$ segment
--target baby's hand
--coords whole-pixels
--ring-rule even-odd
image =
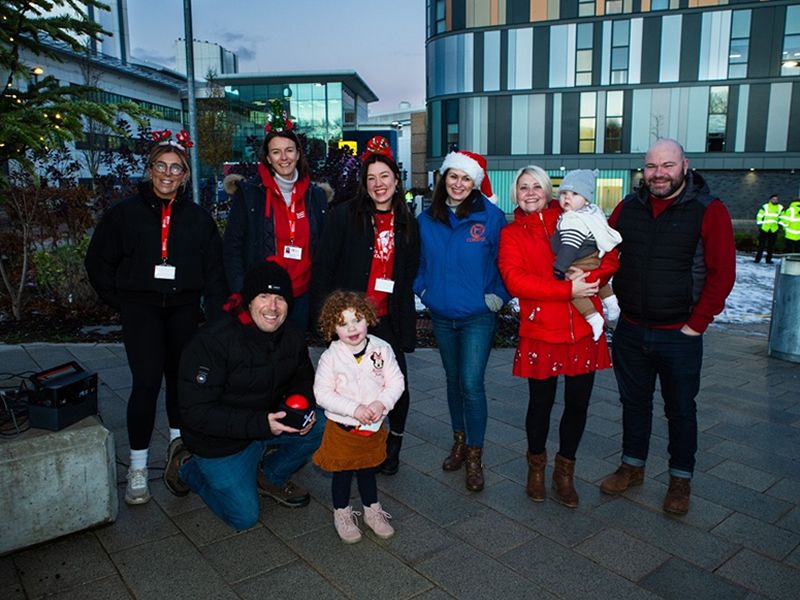
[[[362,424],[368,424],[373,422],[373,412],[368,405],[359,405],[354,412],[354,417]]]
[[[376,400],[369,404],[368,407],[373,413],[373,417],[371,422],[376,422],[382,418],[384,409],[384,405],[380,402]]]

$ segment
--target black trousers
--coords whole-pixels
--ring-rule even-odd
[[[592,391],[595,373],[591,372],[583,375],[573,376],[565,376],[564,395],[565,408],[560,422],[558,454],[573,461],[585,427],[589,401]],[[549,431],[550,417],[555,400],[557,377],[552,377],[544,380],[528,379],[530,396],[526,420],[526,428],[529,450],[533,455],[544,452]]]
[[[759,236],[758,245],[755,262],[760,262],[764,251],[766,248],[766,261],[771,263],[774,248],[778,233],[777,231],[773,232],[767,232],[762,229],[759,229]]]
[[[369,331],[389,343],[396,357],[399,366],[404,378],[405,388],[403,393],[393,408],[388,415],[390,430],[395,433],[400,434],[404,432],[409,409],[410,399],[408,387],[408,376],[406,359],[405,354],[400,347],[391,325],[390,316],[385,316],[380,319],[378,324]]]
[[[132,377],[132,386],[127,408],[127,425],[130,448],[134,450],[148,449],[155,422],[157,403],[163,377],[166,383],[166,409],[170,427],[178,428],[180,424],[177,396],[177,376],[180,354],[184,346],[196,332],[200,311],[196,304],[171,307],[163,307],[129,303],[121,306],[121,316],[123,340]]]

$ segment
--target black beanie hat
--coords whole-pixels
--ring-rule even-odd
[[[273,261],[266,261],[253,267],[246,273],[242,291],[243,305],[248,306],[255,297],[262,293],[280,295],[285,299],[290,309],[294,299],[290,277],[286,271]]]

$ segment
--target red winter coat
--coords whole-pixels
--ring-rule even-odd
[[[530,338],[553,344],[572,343],[592,334],[591,327],[571,303],[572,283],[568,280],[556,280],[553,274],[554,255],[549,241],[561,212],[561,208],[546,208],[540,213],[526,214],[518,208],[514,212],[515,221],[501,231],[499,249],[498,264],[501,275],[509,292],[520,300],[520,338]],[[601,286],[606,284],[618,267],[618,253],[616,249],[604,255],[599,268],[589,273],[588,282],[599,280]],[[599,298],[595,296],[591,299],[599,313],[603,314]]]

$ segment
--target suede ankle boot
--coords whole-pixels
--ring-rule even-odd
[[[575,460],[571,460],[557,454],[555,460],[554,470],[552,480],[553,485],[560,502],[564,505],[570,508],[576,508],[579,502],[579,498],[574,486],[574,476]]]
[[[465,459],[466,465],[466,488],[470,491],[483,491],[484,485],[483,466],[481,461],[482,457],[482,448],[478,447],[466,447]]]
[[[379,472],[385,475],[395,475],[399,469],[399,454],[402,444],[403,439],[402,434],[397,434],[390,431],[390,432],[387,438],[386,448],[387,454],[385,461],[379,466]]]
[[[465,455],[465,432],[453,432],[453,436],[454,442],[449,455],[445,459],[441,468],[446,471],[455,471],[460,469],[464,461]]]
[[[526,492],[531,499],[536,502],[541,502],[545,500],[546,496],[546,490],[544,480],[547,457],[546,451],[536,454],[532,454],[529,450],[527,454],[528,470]]]

